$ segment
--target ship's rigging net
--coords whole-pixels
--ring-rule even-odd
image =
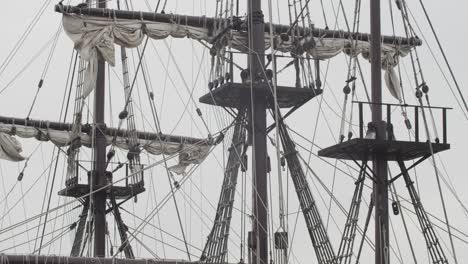
[[[138,47],[146,36],[157,40],[169,37],[182,38],[186,37],[214,44],[215,48],[221,49],[228,46],[245,53],[248,49],[248,32],[233,30],[228,34],[219,33],[215,34],[209,28],[184,25],[181,21],[182,16],[174,16],[172,23],[167,23],[142,20],[118,19],[110,17],[104,18],[72,14],[63,14],[63,20],[64,30],[73,41],[82,58],[88,62],[83,97],[87,97],[94,88],[97,75],[97,61],[99,53],[111,66],[115,65],[115,44],[128,48]],[[344,38],[339,34],[333,38],[305,36],[300,41],[284,40],[281,35],[275,33],[273,45],[274,49],[283,52],[302,51],[317,59],[329,59],[343,52],[351,56],[356,56],[360,55],[369,60],[370,43],[365,41]],[[394,44],[382,44],[382,68],[385,72],[385,81],[392,95],[401,100],[399,93],[395,92],[400,90],[398,78],[394,70],[399,61],[400,57],[407,55],[412,46],[408,45],[403,45],[398,42]],[[265,33],[265,39],[270,40],[269,33]],[[266,41],[266,49],[270,48],[269,41]]]
[[[51,141],[57,146],[62,147],[69,146],[72,142],[73,136],[73,132],[50,129],[40,129],[33,127],[6,124],[0,123],[0,159],[4,159],[12,161],[20,161],[26,159],[21,155],[22,149],[21,145],[13,136],[15,135],[21,138],[35,138],[42,141]],[[175,173],[180,174],[184,173],[186,168],[193,164],[199,164],[209,154],[210,146],[202,141],[198,144],[166,142],[154,140],[137,139],[139,146],[148,153],[154,155],[179,155],[179,159],[178,164],[171,167],[170,170]],[[112,145],[123,150],[129,150],[129,141],[124,137],[115,137],[107,135],[106,138],[106,145]],[[79,133],[78,136],[80,138],[81,144],[89,148],[92,147],[92,137],[85,133]]]

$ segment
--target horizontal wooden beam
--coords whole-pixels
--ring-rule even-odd
[[[0,116],[0,123],[23,126],[32,127],[43,129],[50,129],[62,131],[72,131],[73,124],[69,123],[65,123],[30,119],[25,119],[10,117],[6,117]],[[164,142],[183,144],[195,144],[199,145],[210,144],[210,142],[206,139],[200,139],[189,137],[169,135],[160,133],[154,133],[148,132],[136,131],[137,138],[143,140],[160,140]],[[109,136],[128,137],[130,132],[128,130],[113,128],[105,128],[105,134]],[[91,135],[93,127],[89,124],[83,124],[81,131],[84,133]]]
[[[54,11],[62,13],[83,15],[96,17],[115,18],[120,19],[141,20],[141,19],[149,21],[172,24],[175,23],[194,27],[205,28],[211,30],[215,24],[224,19],[213,18],[202,16],[191,16],[175,14],[167,14],[148,12],[131,11],[96,8],[83,8],[57,4]],[[298,31],[302,36],[307,35],[311,35],[315,37],[343,39],[352,39],[364,41],[370,41],[370,34],[364,33],[354,33],[346,31],[314,28],[308,28],[298,27]],[[382,41],[384,44],[403,45],[418,46],[422,45],[422,41],[418,38],[409,38],[394,36],[382,36]],[[273,31],[278,34],[284,33],[288,33],[291,31],[289,25],[273,25]],[[265,23],[265,32],[270,32],[270,27],[268,23]],[[240,18],[235,20],[240,22]],[[230,23],[231,19],[226,22]]]
[[[63,263],[66,264],[201,264],[204,262],[192,262],[181,260],[150,259],[132,259],[110,258],[79,257],[57,256],[48,256],[26,255],[0,255],[0,264],[59,264]]]

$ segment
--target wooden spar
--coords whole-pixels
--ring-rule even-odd
[[[183,25],[194,27],[212,29],[214,24],[220,21],[220,19],[201,16],[191,16],[175,14],[166,14],[146,12],[119,10],[96,8],[81,8],[73,6],[59,5],[59,4],[55,6],[55,11],[60,13],[84,15],[88,16],[109,18],[114,17],[118,19],[139,20],[143,19],[148,21],[172,24],[177,23]],[[346,31],[315,28],[308,28],[298,27],[298,31],[301,36],[310,34],[315,37],[325,38],[348,39],[352,39],[364,41],[370,41],[370,34],[364,33],[354,33]],[[385,44],[421,46],[423,42],[418,38],[409,38],[393,36],[382,36],[381,41]],[[277,34],[286,33],[290,31],[290,25],[273,25],[274,29],[272,30]],[[267,22],[264,26],[266,34],[270,32],[270,26]],[[239,26],[238,30],[243,30],[243,28]],[[228,21],[228,25],[231,20]]]
[[[55,264],[59,263],[74,264],[97,264],[95,263],[104,264],[201,264],[206,262],[192,262],[180,260],[152,259],[132,259],[110,258],[79,257],[53,256],[24,255],[0,255],[0,264]]]
[[[54,122],[41,120],[28,119],[24,119],[9,117],[0,116],[0,123],[14,125],[38,128],[39,129],[51,129],[61,131],[72,131],[73,124],[69,123]],[[161,141],[171,143],[185,144],[210,145],[213,143],[206,139],[200,139],[189,137],[169,135],[160,133],[154,133],[148,132],[136,131],[136,135],[138,139],[143,140],[157,140],[161,139]],[[111,128],[106,128],[105,134],[108,136],[129,137],[129,131],[123,129]],[[82,126],[81,132],[83,133],[91,135],[92,131],[92,126],[86,124]]]

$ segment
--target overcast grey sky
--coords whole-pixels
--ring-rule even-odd
[[[218,110],[193,102],[187,90],[194,88],[195,101],[206,92],[210,66],[209,53],[201,44],[186,39],[168,39],[164,41],[151,41],[145,56],[163,132],[203,138],[209,134],[194,111],[197,107],[201,108],[212,132],[220,130],[230,119]],[[52,37],[60,26],[62,16],[52,11],[55,3],[48,1],[24,0],[20,1],[2,1],[0,59],[2,63],[44,2],[49,3],[43,14],[6,70],[0,73],[0,90],[8,86],[0,96],[0,115],[24,118],[28,112],[51,46],[46,46],[37,58],[30,61]],[[416,29],[425,40],[423,47],[418,49],[424,75],[430,87],[430,98],[433,105],[454,107],[449,113],[448,134],[452,149],[436,157],[438,167],[441,171],[444,193],[452,226],[463,233],[468,233],[468,214],[447,188],[446,181],[453,185],[463,205],[468,201],[468,196],[464,190],[468,183],[465,169],[468,124],[435,61],[431,55],[432,50],[447,77],[448,73],[418,2],[412,0],[408,7],[417,22]],[[24,180],[15,186],[17,174],[24,168],[24,162],[16,164],[0,160],[0,218],[0,230],[41,212],[48,177],[54,173],[50,169],[53,148],[48,141],[39,145],[35,140],[21,140],[26,157],[36,149],[25,171]],[[219,146],[191,177],[176,196],[181,208],[183,221],[192,254],[198,256],[211,226],[222,180],[226,150]],[[343,101],[342,87],[346,78],[346,57],[342,54],[330,61],[323,103],[317,97],[288,119],[288,125],[311,140],[318,125],[315,143],[321,147],[332,145],[338,136],[340,107]],[[466,12],[468,5],[465,1],[446,1],[424,0],[425,4],[462,89],[465,93],[468,76],[464,71],[467,58],[464,45],[467,41]],[[57,121],[59,117],[73,45],[66,34],[62,32],[31,118]],[[327,187],[331,188],[335,176],[334,194],[347,210],[354,186],[353,181],[345,173],[358,174],[340,163],[342,171],[334,172],[332,160],[323,161],[312,155],[310,165]],[[154,199],[160,201],[169,191],[165,171],[161,166],[145,174],[147,192],[139,196],[138,203],[130,203],[124,208],[143,218],[156,207]],[[328,218],[329,196],[309,171],[308,179],[324,221],[328,223],[330,235],[336,252],[345,217],[333,202]],[[417,171],[417,184],[426,209],[439,219],[444,219],[433,168],[427,160]],[[35,221],[12,232],[0,233],[0,252],[17,253],[33,252],[34,242],[18,245],[37,236],[35,226],[39,223]],[[110,84],[107,91],[106,120],[111,125],[116,126],[118,114],[124,105],[120,63],[108,73]],[[159,257],[186,258],[182,242],[161,233],[148,225],[143,232],[178,248],[163,247],[161,243],[140,235],[140,239],[150,246]],[[214,16],[214,1],[200,0],[173,0],[167,2],[166,13],[176,13]],[[299,216],[294,238],[292,262],[305,263],[315,258],[302,216]],[[155,131],[142,80],[139,76],[135,96],[138,128],[142,130]],[[390,239],[395,252],[401,252],[403,263],[411,263],[411,255],[400,217],[391,215],[394,232]],[[242,192],[238,187],[232,227],[229,261],[238,261],[239,256],[241,207],[240,197]],[[170,201],[151,222],[177,237],[181,237],[174,209]],[[404,211],[420,263],[428,263],[423,237],[418,231],[417,219],[412,214]],[[288,182],[288,219],[290,234],[294,233],[298,205],[292,182]],[[402,61],[404,87],[409,103],[415,103],[410,59],[406,56]],[[71,232],[41,253],[45,254],[68,254],[74,236]],[[468,258],[468,237],[454,230],[458,261],[463,264]],[[283,23],[288,23],[287,0],[273,0],[274,21]],[[54,188],[51,207],[55,207],[65,202],[54,194],[64,186],[64,161],[62,156]],[[49,232],[76,221],[79,214],[79,209],[52,221],[46,228]],[[272,197],[274,226],[278,225],[277,173],[274,169],[271,175]],[[325,27],[319,0],[311,0],[311,17],[317,27]],[[384,33],[391,34],[392,29],[387,1],[382,1],[382,28]],[[407,139],[401,116],[398,109],[394,113],[397,137]],[[360,31],[368,31],[368,1],[363,1]],[[334,24],[332,2],[336,9],[339,0],[327,0],[325,9],[330,27]],[[137,217],[124,213],[126,224],[133,228],[141,224]],[[290,71],[279,76],[281,83],[292,85],[295,81]],[[446,253],[452,263],[447,234],[436,228],[443,240]],[[149,10],[144,0],[132,0],[135,10]],[[366,244],[362,263],[372,263],[372,252]],[[396,184],[399,194],[408,199],[404,184],[400,180]],[[152,257],[151,253],[136,244],[138,256]],[[352,19],[353,1],[345,1],[348,19]],[[366,80],[369,84],[369,64],[361,59]],[[398,16],[395,23],[397,35],[405,34]],[[134,49],[130,54],[130,67],[132,72],[136,58]],[[310,149],[310,144],[293,134],[299,144]],[[153,163],[161,157],[144,157],[144,164]],[[367,212],[367,203],[361,206],[361,224]],[[397,103],[386,90],[383,101]],[[345,30],[343,16],[339,16],[337,28]],[[365,99],[362,84],[358,89],[358,99]],[[90,152],[85,150],[80,159],[90,160]],[[113,246],[119,245],[111,224]],[[367,187],[364,194],[365,202],[369,201],[370,191]],[[275,162],[273,145],[269,145],[272,162]],[[73,204],[59,210],[60,214],[78,204]],[[125,153],[118,153],[118,159],[125,162]],[[250,193],[246,193],[247,203],[250,209]],[[392,252],[392,263],[400,263]],[[307,159],[309,153],[301,150],[301,155]],[[156,0],[149,0],[150,7],[154,8]],[[437,225],[445,229],[443,222],[435,221]],[[322,62],[322,70],[325,75],[326,62]],[[391,166],[392,173],[397,174],[396,166]],[[268,1],[263,1],[266,15]],[[252,180],[249,172],[245,181]],[[371,227],[368,236],[374,237]],[[312,152],[317,154],[318,148],[314,147]],[[17,235],[29,228],[33,230]],[[323,108],[319,116],[319,104]],[[403,205],[412,209],[408,202]],[[5,198],[14,185],[12,193]]]

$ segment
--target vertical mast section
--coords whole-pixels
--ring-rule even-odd
[[[98,69],[95,93],[95,134],[94,157],[94,173],[91,174],[90,181],[92,181],[93,190],[106,185],[106,147],[105,130],[106,128],[104,115],[105,111],[105,60],[99,55],[98,64]],[[101,190],[93,195],[93,200],[94,206],[93,210],[94,214],[94,257],[105,257],[106,216],[105,212],[106,206],[106,190]],[[98,8],[106,8],[106,1],[98,0]]]
[[[382,155],[376,154],[373,158],[373,170],[376,176],[376,180],[373,187],[373,192],[375,203],[375,264],[389,264],[389,241],[388,188],[388,166],[386,158]],[[371,54],[371,75],[372,97],[372,122],[375,127],[377,140],[386,140],[386,125],[382,118],[382,91],[381,60],[381,15],[380,0],[370,0]]]
[[[371,98],[373,103],[372,106],[372,122],[382,122],[382,106],[380,105],[382,102],[382,87],[381,83],[382,79],[381,72],[381,29],[380,0],[370,0],[370,25],[371,35],[370,40],[371,50],[370,48],[371,56],[371,85],[372,93]]]
[[[253,170],[254,174],[253,179],[253,232],[254,236],[252,241],[254,246],[253,250],[252,263],[257,264],[268,264],[268,220],[267,215],[268,211],[267,188],[267,150],[266,127],[266,105],[267,103],[265,94],[255,87],[266,79],[263,74],[265,62],[264,54],[265,50],[265,46],[264,33],[265,29],[263,15],[261,7],[261,0],[247,0],[248,9],[249,29],[249,45],[250,49],[248,59],[252,84],[252,99],[249,103],[250,107],[251,124],[253,143]]]

